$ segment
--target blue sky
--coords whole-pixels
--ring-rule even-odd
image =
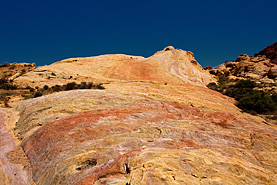
[[[211,0],[207,1],[196,0],[192,1],[178,0],[156,1],[152,0],[128,1],[119,0],[115,1],[109,0],[51,0],[45,1],[35,0],[0,0],[0,62],[35,62],[38,66],[52,63],[66,58],[75,57],[95,56],[103,54],[128,54],[148,57],[167,46],[172,45],[177,48],[193,52],[198,62],[203,66],[216,66],[227,60],[235,60],[237,56],[244,53],[252,55],[277,41],[277,17],[276,10],[277,0],[251,1],[242,0],[224,1]]]

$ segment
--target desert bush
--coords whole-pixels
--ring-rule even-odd
[[[273,93],[271,96],[272,100],[276,103],[277,103],[277,93]]]
[[[77,85],[75,82],[69,82],[71,83],[67,83],[65,86],[65,90],[68,91],[66,90],[71,90],[76,89]]]
[[[105,89],[105,86],[104,88],[102,83],[99,84],[95,86],[97,87],[95,88],[100,89]]]
[[[5,78],[1,78],[0,80],[0,84],[8,83],[8,80]]]
[[[231,97],[235,98],[237,101],[244,97],[246,94],[250,94],[253,93],[254,90],[250,88],[229,88],[229,90],[228,88],[224,94]]]
[[[228,83],[230,81],[229,78],[222,76],[220,76],[218,80],[219,85],[223,85],[222,86],[227,84],[225,83]]]
[[[267,113],[272,112],[277,110],[277,95],[276,93],[271,95],[271,96],[265,92],[256,90],[253,88],[257,87],[257,85],[254,81],[248,80],[242,80],[238,81],[235,85],[227,85],[225,84],[229,81],[223,77],[219,79],[218,84],[214,83],[210,83],[207,87],[213,90],[219,91],[225,95],[235,98],[237,101],[236,106],[252,114],[261,113]]]
[[[254,81],[248,80],[241,80],[237,82],[234,86],[236,88],[251,88],[252,89],[256,87],[257,85]]]
[[[81,84],[78,84],[77,88],[78,86],[78,89],[87,89],[88,88],[88,84],[85,82],[81,82]]]
[[[244,110],[252,110],[258,113],[264,113],[274,111],[276,110],[276,106],[274,102],[270,96],[266,93],[261,91],[257,91],[255,90],[250,93],[245,94],[238,102],[237,105],[238,107]]]
[[[14,64],[10,66],[9,69],[15,69],[16,65],[15,66]]]
[[[207,85],[207,86],[209,89],[216,90],[218,89],[218,85],[214,82],[212,82]]]
[[[28,99],[33,98],[35,97],[31,94],[23,94],[21,95],[24,99]]]
[[[34,97],[39,97],[43,95],[42,92],[38,91],[34,94]]]
[[[90,89],[94,87],[93,83],[92,82],[88,82],[87,87],[87,89]]]
[[[6,62],[3,62],[0,66],[1,67],[6,67],[10,66],[10,64]]]
[[[16,85],[5,83],[7,84],[4,84],[0,85],[0,89],[9,90],[16,90],[17,88],[17,86]]]
[[[52,86],[51,88],[54,92],[58,92],[62,90],[60,85],[54,85],[56,86]]]
[[[49,88],[49,86],[48,85],[44,85],[43,88],[44,90],[48,90]]]

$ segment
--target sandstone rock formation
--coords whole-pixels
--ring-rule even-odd
[[[235,61],[227,62],[224,63],[212,69],[208,68],[206,69],[212,74],[218,77],[222,76],[234,80],[249,79],[256,82],[257,83],[261,83],[267,86],[269,86],[274,90],[272,91],[277,91],[276,85],[277,83],[277,74],[276,69],[277,65],[271,62],[271,60],[265,56],[261,56],[261,55],[253,57],[243,54],[238,57]]]
[[[204,68],[212,74],[216,76],[222,76],[237,80],[240,79],[249,79],[254,81],[258,83],[270,84],[274,84],[276,87],[277,79],[277,73],[276,69],[277,65],[277,42],[272,44],[253,56],[252,57],[245,54],[240,55],[235,61],[226,61],[222,64],[214,68]]]
[[[267,58],[271,59],[271,62],[277,65],[277,42],[275,42],[275,43],[267,47],[258,53],[253,56],[265,55]]]
[[[233,100],[209,89],[193,85],[166,85],[158,83],[138,82],[116,82],[106,85],[106,90],[80,90],[61,92],[46,96],[21,102],[14,103],[11,111],[19,115],[14,133],[18,137],[20,145],[27,156],[32,170],[32,178],[36,184],[193,184],[223,183],[232,184],[276,184],[276,165],[277,131],[276,126],[265,122],[260,118],[241,113],[233,104]]]
[[[9,80],[13,80],[18,77],[26,73],[35,69],[35,64],[33,63],[15,63],[11,64],[7,63],[4,63],[0,65],[0,78],[8,78]]]
[[[41,87],[44,85],[60,85],[69,81],[69,80],[78,82],[87,81],[106,83],[117,81],[147,81],[172,84],[185,84],[183,83],[197,84],[203,86],[214,81],[210,74],[201,67],[194,58],[192,52],[187,52],[179,49],[175,49],[172,47],[167,47],[163,50],[148,58],[125,55],[104,55],[95,57],[77,58],[67,59],[48,66],[39,67],[32,71],[14,80],[17,85],[28,85],[33,87],[37,86]]]
[[[74,59],[69,59],[49,66],[41,67],[17,79],[18,84],[26,78],[27,83],[39,85],[47,84],[64,83],[75,78],[79,80],[90,79],[109,82],[104,85],[106,90],[77,90],[58,92],[49,95],[27,100],[10,103],[11,108],[0,110],[0,149],[0,179],[6,184],[36,184],[40,185],[65,184],[120,184],[124,185],[153,184],[277,184],[277,126],[267,122],[261,118],[241,112],[234,104],[235,100],[202,86],[212,80],[194,59],[192,53],[168,47],[149,58],[120,55],[106,55],[97,57]]]

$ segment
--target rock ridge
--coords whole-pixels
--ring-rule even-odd
[[[203,69],[194,58],[192,53],[177,49],[171,46],[172,47],[167,47],[162,51],[158,52],[149,58],[119,54],[112,54],[93,57],[77,58],[73,58],[60,61],[47,66],[42,66],[15,79],[14,81],[17,85],[34,87],[37,86],[41,87],[44,85],[48,85],[52,86],[57,84],[62,85],[69,81],[81,82],[82,81],[89,81],[107,83],[117,81],[146,81],[171,84],[186,84],[184,83],[197,84],[203,86],[207,85],[209,83],[214,81],[210,74]]]

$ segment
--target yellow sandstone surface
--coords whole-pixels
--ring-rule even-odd
[[[92,81],[96,83],[106,83],[118,81],[145,81],[172,84],[186,84],[184,83],[197,84],[203,86],[214,81],[207,71],[204,70],[197,62],[194,58],[192,53],[171,47],[168,47],[148,58],[118,54],[105,55],[93,57],[66,59],[48,66],[39,67],[32,71],[14,80],[14,82],[20,86],[28,85],[41,87],[44,85],[52,86],[57,84],[61,85],[69,81],[81,82],[84,81]]]
[[[86,58],[79,62],[71,59],[47,66],[49,71],[54,72],[57,76],[63,72],[62,66],[76,66],[64,70],[64,75],[74,71],[80,76],[75,79],[86,77],[101,81],[107,80],[103,90],[88,89],[59,92],[37,98],[11,103],[12,108],[0,110],[1,127],[0,178],[7,184],[88,184],[114,184],[131,185],[142,184],[146,185],[175,184],[277,184],[277,127],[258,117],[243,113],[234,105],[234,100],[219,93],[203,87],[211,78],[203,72],[201,66],[193,61],[192,54],[184,51],[169,47],[147,59],[122,55],[116,55],[115,59],[111,60],[111,56],[100,56],[107,59]],[[31,78],[25,83],[34,83],[41,85],[59,81],[63,84],[67,79],[57,78],[46,79],[43,83],[33,70],[25,75]],[[173,60],[169,58],[178,56],[181,60]],[[178,65],[176,61],[185,62]],[[87,65],[86,71],[82,64]],[[130,58],[125,62],[125,57]]]

